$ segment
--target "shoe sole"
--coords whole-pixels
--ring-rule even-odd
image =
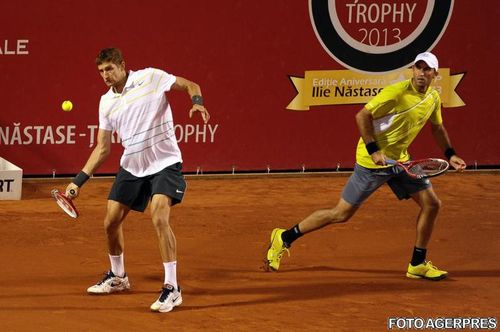
[[[109,292],[94,292],[86,290],[89,295],[107,295],[115,293],[124,292],[129,291],[130,289],[130,285],[126,287],[120,289],[112,290]]]
[[[263,264],[262,269],[266,272],[276,272],[279,270],[272,268],[274,267],[271,267],[269,262],[266,258],[264,261],[264,266]]]
[[[176,307],[181,305],[183,301],[182,302],[182,297],[179,297],[173,304],[172,306],[167,309],[160,310],[162,309],[159,308],[158,310],[152,309],[150,308],[152,312],[163,313],[169,312],[173,310]]]
[[[124,290],[119,290],[115,291],[98,293],[99,292],[91,292],[87,291],[87,294],[90,295],[96,296],[103,295],[109,295],[117,293],[122,293],[127,292],[130,290],[128,289],[122,289]]]
[[[87,294],[90,295],[97,295],[95,296],[104,295],[109,295],[117,293],[122,293],[127,292],[130,290],[128,289],[124,289],[122,290],[107,292],[108,293],[104,292],[100,293],[96,292],[91,292],[87,291]]]
[[[445,279],[447,276],[447,274],[444,274],[440,276],[432,278],[419,275],[415,275],[407,272],[406,276],[409,278],[414,279],[422,279],[434,281],[437,281]]]

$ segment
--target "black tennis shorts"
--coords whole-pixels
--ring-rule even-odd
[[[186,187],[186,183],[182,174],[182,163],[177,163],[163,169],[159,172],[145,177],[136,177],[121,167],[119,170],[108,197],[109,200],[113,200],[121,203],[136,211],[143,212],[146,208],[151,198],[155,194],[163,194],[170,197],[172,202],[172,206],[181,202],[183,198]]]

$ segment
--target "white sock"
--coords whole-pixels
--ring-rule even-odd
[[[115,276],[122,277],[125,275],[124,264],[124,257],[123,253],[117,256],[114,256],[110,254],[109,255],[111,266],[111,270]]]
[[[165,272],[164,284],[169,284],[173,286],[176,290],[178,288],[176,270],[176,266],[177,262],[175,261],[171,261],[173,262],[165,262],[163,263]]]

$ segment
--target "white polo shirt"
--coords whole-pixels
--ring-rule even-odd
[[[176,81],[176,77],[161,70],[153,68],[147,68],[136,72],[130,71],[126,84],[121,94],[114,92],[112,88],[101,97],[99,108],[99,128],[110,131],[116,131],[120,138],[124,149],[120,164],[124,169],[138,177],[142,177],[156,173],[168,166],[182,161],[181,153],[176,140],[172,113],[169,103],[165,94]]]

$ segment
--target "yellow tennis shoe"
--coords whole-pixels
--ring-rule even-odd
[[[437,281],[443,279],[447,277],[448,273],[447,271],[440,270],[435,266],[433,265],[431,261],[427,261],[423,263],[416,266],[409,264],[406,276],[409,278],[418,279],[422,278],[425,279]]]
[[[281,236],[285,229],[275,228],[271,234],[271,238],[269,247],[267,253],[267,259],[265,260],[265,264],[264,269],[267,271],[277,271],[280,265],[280,261],[285,251],[290,255],[288,248],[285,245],[281,237]]]

